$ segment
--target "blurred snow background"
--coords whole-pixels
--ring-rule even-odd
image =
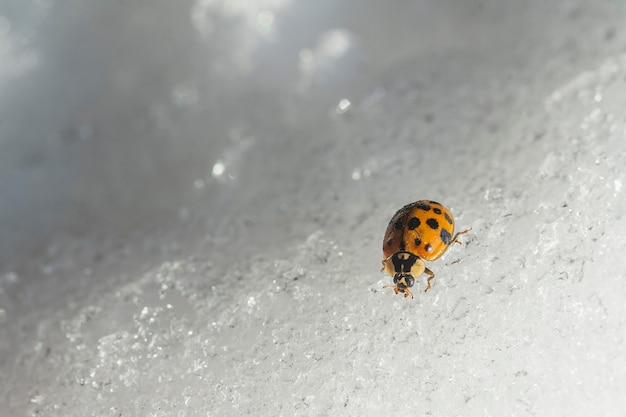
[[[626,4],[622,1],[421,1],[165,0],[105,2],[74,0],[0,1],[0,416],[308,416],[511,415],[623,416],[626,411],[626,271],[623,254],[626,250],[626,113]],[[451,208],[460,227],[472,226],[474,231],[431,267],[438,274],[432,290],[407,301],[381,288],[391,280],[379,272],[383,232],[389,219],[400,206],[421,198],[436,199]]]

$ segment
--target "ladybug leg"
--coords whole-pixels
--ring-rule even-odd
[[[394,285],[387,285],[383,286],[383,289],[389,288],[393,288],[395,294],[398,294],[398,290],[396,286]]]
[[[434,279],[435,275],[430,269],[426,268],[424,272],[429,275],[428,279],[427,280],[427,288],[423,291],[426,292],[431,289],[431,281]]]
[[[413,300],[414,298],[413,294],[407,287],[403,292],[405,298],[409,296],[410,295]],[[395,285],[386,285],[382,288],[393,288],[395,294],[397,295],[400,291]]]
[[[462,235],[467,233],[471,231],[473,227],[469,227],[469,228],[461,232],[456,233],[453,238],[452,241],[452,243],[457,243],[461,244],[463,243],[458,240],[459,235]]]
[[[390,260],[391,256],[387,258],[382,260],[382,263],[381,272],[384,272],[387,266],[387,263],[391,261]]]

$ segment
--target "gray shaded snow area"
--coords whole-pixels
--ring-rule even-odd
[[[0,416],[179,416],[396,416],[625,416],[626,404],[626,5],[623,0],[585,1],[444,0],[388,1],[200,0],[104,1],[0,0]],[[432,289],[425,294],[425,275],[416,280],[413,299],[393,294],[391,277],[380,272],[383,238],[389,220],[401,206],[423,198],[441,202],[453,212],[459,230],[473,228],[439,259],[426,265],[436,273]]]

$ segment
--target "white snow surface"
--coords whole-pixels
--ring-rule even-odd
[[[0,4],[0,416],[626,416],[626,189],[626,4],[622,1],[378,1],[206,0],[123,2],[28,0]],[[424,279],[417,280],[414,299],[394,295],[380,269],[382,239],[388,221],[399,207],[419,199],[434,199],[451,208],[459,228],[473,228],[439,260],[427,265],[437,273],[431,291],[423,294]]]

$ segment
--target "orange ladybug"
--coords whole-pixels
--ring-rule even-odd
[[[431,287],[431,282],[435,275],[430,269],[426,268],[424,261],[433,261],[441,257],[452,243],[460,243],[458,236],[469,232],[471,228],[454,234],[454,220],[449,210],[439,203],[429,200],[420,200],[403,207],[393,216],[386,230],[383,245],[383,267],[381,271],[387,271],[393,278],[394,285],[388,285],[383,288],[393,287],[395,294],[403,293],[404,297],[413,296],[409,288],[413,286],[416,278],[424,272],[428,275],[426,293]]]

